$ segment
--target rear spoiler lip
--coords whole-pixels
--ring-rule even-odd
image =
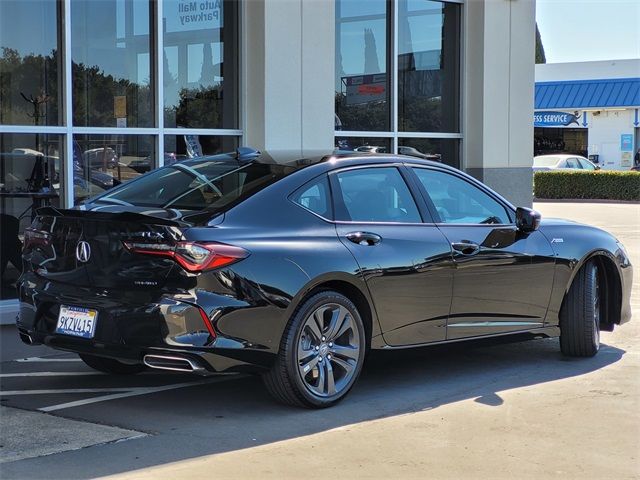
[[[131,212],[121,212],[117,213],[107,212],[99,212],[88,210],[66,209],[60,209],[50,206],[46,206],[37,209],[35,213],[39,216],[63,217],[84,219],[107,220],[127,222],[134,222],[177,227],[187,227],[194,226],[188,223],[176,221],[139,213]]]

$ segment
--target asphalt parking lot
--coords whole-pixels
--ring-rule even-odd
[[[632,301],[636,318],[613,333],[602,333],[603,350],[593,359],[563,359],[556,339],[504,344],[486,343],[384,353],[371,356],[358,384],[348,398],[333,409],[314,411],[293,409],[273,403],[256,376],[200,377],[149,372],[129,378],[94,373],[73,355],[19,344],[13,327],[0,327],[1,354],[0,393],[2,420],[0,459],[0,478],[89,478],[113,475],[122,478],[316,478],[333,477],[466,478],[640,478],[640,284],[637,280]],[[602,226],[618,236],[627,246],[635,265],[640,265],[640,204],[578,204],[542,203],[535,206],[546,216],[561,216]]]

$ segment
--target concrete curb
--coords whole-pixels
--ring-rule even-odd
[[[16,317],[19,311],[19,303],[17,299],[13,300],[6,300],[0,301],[0,325],[14,325],[15,323]]]
[[[584,203],[607,204],[636,204],[640,205],[640,201],[630,200],[621,200],[599,199],[544,199],[534,198],[532,203]]]

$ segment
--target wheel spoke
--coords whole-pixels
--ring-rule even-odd
[[[349,362],[337,356],[332,356],[331,360],[330,361],[335,364],[337,365],[344,370],[345,374],[344,376],[346,377],[350,376],[353,371],[356,367]]]
[[[300,364],[299,368],[303,376],[303,377],[317,365],[319,361],[319,356],[315,355],[317,356],[309,357],[308,357],[307,361],[303,363]]]
[[[333,368],[330,361],[324,361],[324,367],[326,375],[326,390],[325,390],[327,394],[332,395],[336,393],[335,381],[334,377]]]
[[[301,345],[298,350],[298,360],[299,364],[306,363],[311,358],[316,355],[316,352],[314,348],[304,350]]]
[[[331,349],[331,353],[345,359],[358,361],[359,353],[359,349],[350,346],[346,346],[338,345],[334,344],[334,345]]]
[[[350,321],[348,321],[348,311],[344,307],[340,306],[332,311],[332,315],[329,326],[326,333],[326,337],[331,340],[339,337],[344,331],[347,328]],[[347,327],[343,326],[347,323]]]
[[[323,324],[321,315],[319,315],[319,311],[318,309],[308,321],[307,320],[306,326],[312,335],[315,339],[317,343],[321,342],[322,336],[322,332]]]

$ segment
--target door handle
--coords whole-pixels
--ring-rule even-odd
[[[456,251],[461,253],[464,255],[474,255],[480,251],[480,245],[470,242],[463,241],[461,242],[456,242],[452,243],[452,248]]]
[[[346,234],[346,238],[352,242],[359,245],[368,246],[372,246],[378,244],[382,239],[382,237],[374,233],[368,232],[363,232],[360,231],[356,232],[351,232]]]

